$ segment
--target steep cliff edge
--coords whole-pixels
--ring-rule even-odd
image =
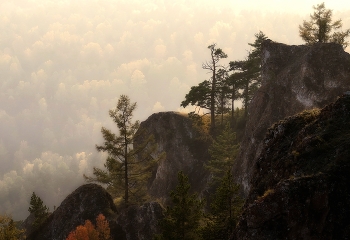
[[[263,141],[263,148],[261,154],[256,163],[251,183],[251,190],[246,202],[244,212],[240,220],[233,239],[350,239],[350,233],[350,127],[350,91],[333,103],[320,110],[309,110],[280,121],[270,128],[266,137]]]
[[[245,195],[249,193],[251,175],[258,156],[261,152],[266,131],[273,123],[288,116],[293,115],[307,109],[320,108],[332,102],[346,91],[350,89],[350,55],[344,51],[340,45],[329,43],[319,43],[312,46],[290,46],[268,40],[263,43],[262,66],[262,86],[255,94],[250,104],[248,111],[248,119],[245,132],[238,157],[235,162],[233,169],[237,181],[242,184]]]
[[[206,187],[208,174],[202,165],[207,161],[209,157],[207,149],[209,145],[197,128],[193,127],[192,122],[188,117],[175,112],[160,112],[152,115],[146,120],[141,123],[138,131],[142,132],[138,141],[142,141],[144,134],[153,134],[157,145],[157,154],[166,153],[166,158],[159,162],[149,183],[149,194],[154,198],[166,202],[169,195],[170,191],[174,189],[177,183],[177,175],[178,171],[182,171],[188,175],[191,183],[191,190],[201,193]]]

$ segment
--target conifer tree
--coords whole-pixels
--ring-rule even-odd
[[[46,220],[49,215],[49,208],[45,205],[44,204],[40,197],[35,194],[35,192],[33,192],[30,201],[30,206],[28,210],[31,214],[34,214],[35,219],[33,223],[33,227],[36,229],[37,228]]]
[[[228,239],[234,228],[236,223],[236,219],[239,214],[243,201],[239,196],[239,185],[235,184],[232,175],[231,170],[238,151],[239,146],[236,139],[236,134],[231,129],[229,124],[227,124],[224,130],[217,137],[209,148],[209,151],[211,158],[206,165],[207,168],[213,176],[212,186],[215,190],[215,194],[211,195],[210,208],[206,215],[206,224],[202,231],[202,238],[208,240],[213,240]]]
[[[308,44],[313,44],[317,42],[327,43],[328,42],[334,42],[342,45],[344,49],[348,46],[348,42],[344,40],[350,35],[350,29],[348,29],[344,32],[340,31],[335,31],[341,29],[342,25],[342,20],[340,19],[336,21],[332,22],[332,10],[324,8],[326,4],[322,3],[315,6],[313,6],[314,12],[310,17],[310,21],[304,20],[302,25],[299,25],[299,34],[302,39]]]
[[[217,88],[216,99],[217,105],[216,110],[216,114],[221,115],[221,122],[220,120],[221,127],[225,127],[223,126],[224,118],[224,114],[228,113],[230,109],[229,104],[230,96],[232,92],[229,85],[228,76],[228,71],[225,69],[219,69],[217,73]]]
[[[198,198],[197,194],[189,194],[190,184],[186,175],[181,171],[178,174],[178,184],[175,190],[171,192],[170,197],[171,195],[172,205],[167,207],[164,219],[160,222],[160,226],[163,233],[156,237],[156,239],[161,240],[194,240],[199,239],[199,234],[200,220],[203,214],[202,209],[203,204]]]
[[[214,133],[215,127],[215,106],[216,108],[215,99],[216,94],[217,78],[217,71],[222,68],[223,68],[223,66],[219,64],[219,61],[224,58],[227,58],[227,54],[223,52],[221,48],[216,48],[216,43],[213,44],[208,46],[208,49],[210,49],[210,60],[202,64],[202,68],[210,71],[211,75],[212,75],[211,80],[210,102],[211,127],[211,132]]]
[[[210,83],[208,80],[204,80],[204,81],[198,84],[198,86],[192,86],[188,94],[186,94],[185,99],[185,100],[181,102],[181,106],[183,107],[187,107],[189,105],[198,106],[199,108],[203,108],[209,110],[210,110],[211,104],[210,99],[211,96]]]
[[[215,43],[208,46],[208,49],[210,49],[210,60],[202,64],[202,68],[208,70],[211,75],[210,80],[206,80],[197,86],[191,88],[190,92],[185,96],[185,101],[181,102],[181,106],[185,107],[190,104],[206,108],[210,111],[210,125],[211,133],[214,133],[215,125],[215,117],[217,105],[217,87],[219,79],[217,78],[219,70],[225,68],[219,64],[219,61],[224,58],[227,58],[227,54],[222,51],[224,50],[217,48]]]
[[[242,96],[245,112],[245,116],[247,116],[248,110],[248,106],[252,97],[256,90],[260,87],[261,83],[261,73],[260,75],[261,67],[261,63],[262,43],[268,38],[263,32],[259,31],[259,33],[255,34],[255,39],[254,43],[247,43],[254,48],[249,52],[246,60],[240,61],[230,61],[230,69],[234,73],[230,76],[231,84],[235,84],[237,89],[238,88],[242,90],[241,98]]]
[[[209,149],[209,153],[211,156],[211,158],[205,166],[213,175],[214,179],[221,178],[232,166],[237,154],[239,148],[239,144],[237,142],[236,137],[236,133],[232,131],[232,130],[229,124],[226,124],[225,129],[217,137],[212,143]]]
[[[230,108],[228,105],[231,98],[232,90],[230,89],[230,85],[228,79],[228,72],[225,68],[221,68],[217,70],[216,77],[216,83],[214,95],[214,104],[215,106],[214,111],[214,115],[221,115],[221,126],[223,123],[223,117],[225,113],[229,112]],[[199,109],[208,109],[211,113],[212,106],[211,102],[212,92],[212,85],[211,81],[205,80],[196,86],[192,86],[189,92],[185,97],[185,100],[181,102],[181,106],[184,107],[191,105],[199,107]]]
[[[237,222],[237,218],[240,214],[243,203],[243,199],[239,195],[239,186],[234,183],[232,174],[230,170],[228,170],[220,181],[211,202],[210,207],[209,213],[207,214],[207,218],[206,225],[203,229],[202,233],[203,239],[208,240],[224,240],[229,239],[229,237],[232,233],[235,227]]]
[[[87,181],[97,182],[102,183],[107,185],[107,190],[114,196],[123,196],[125,208],[131,204],[143,202],[147,199],[146,189],[148,180],[151,175],[152,170],[159,159],[164,157],[163,155],[157,156],[154,155],[156,148],[154,137],[137,131],[139,127],[139,121],[132,122],[133,113],[136,108],[136,103],[131,103],[129,97],[125,95],[121,95],[115,109],[109,111],[109,114],[119,129],[119,134],[115,134],[110,130],[102,127],[101,131],[104,139],[103,145],[96,145],[97,150],[109,153],[105,165],[106,170],[101,169],[94,167],[93,171],[94,177],[90,177],[84,176]],[[139,137],[142,134],[147,137],[144,140]]]

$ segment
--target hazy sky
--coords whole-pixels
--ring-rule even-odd
[[[303,44],[298,35],[298,25],[312,13],[312,6],[321,3],[317,1],[246,1],[225,0],[217,1],[131,1],[93,0],[37,1],[13,0],[0,2],[0,202],[0,214],[9,213],[16,219],[24,219],[28,214],[30,196],[34,190],[52,210],[72,191],[83,182],[83,173],[90,174],[93,166],[102,166],[104,159],[95,149],[95,144],[102,144],[101,126],[116,129],[108,116],[108,110],[114,108],[120,95],[125,94],[138,103],[135,119],[144,120],[154,112],[165,111],[183,111],[179,106],[190,87],[210,77],[200,66],[209,56],[208,45],[215,43],[229,55],[227,61],[244,59],[249,49],[247,42],[254,42],[254,34],[261,30],[272,40],[289,44]],[[342,18],[344,24],[343,29],[350,28],[350,1],[331,1],[325,6],[334,10],[334,19]]]

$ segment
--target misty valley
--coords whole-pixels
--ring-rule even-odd
[[[158,39],[152,64],[146,57],[128,65],[116,57],[127,59],[143,53],[135,41],[147,41],[146,34],[136,40],[129,31],[119,37],[114,36],[106,22],[95,27],[111,39],[118,39],[125,44],[120,49],[107,43],[103,49],[98,43],[89,42],[78,52],[70,54],[83,57],[65,72],[55,71],[52,65],[57,64],[64,70],[68,61],[45,60],[39,70],[32,72],[30,81],[26,81],[18,74],[32,68],[31,58],[34,53],[28,47],[16,58],[7,57],[21,47],[19,34],[11,47],[0,53],[0,64],[10,64],[3,71],[11,71],[12,78],[2,84],[0,100],[10,102],[19,99],[20,105],[29,108],[24,111],[0,105],[0,120],[3,126],[18,123],[14,116],[20,117],[20,131],[30,140],[21,140],[18,150],[13,146],[21,134],[1,126],[0,158],[6,159],[13,155],[13,160],[8,166],[4,160],[0,185],[0,240],[24,239],[31,240],[90,240],[182,240],[299,239],[350,239],[350,55],[347,51],[350,29],[342,30],[342,20],[333,20],[333,12],[322,3],[313,6],[313,13],[297,27],[303,44],[292,45],[273,40],[262,31],[257,31],[245,46],[249,49],[241,59],[232,61],[231,48],[221,48],[220,41],[212,41],[199,51],[205,58],[196,59],[189,50],[182,53],[183,61],[192,63],[183,68],[180,61],[170,56],[163,65],[156,65],[170,50]],[[66,27],[85,32],[84,39],[65,31],[57,37],[54,30],[35,41],[31,47],[43,49],[43,43],[54,39],[75,49],[87,39],[97,36],[90,29],[94,24],[78,14],[68,15],[61,21],[76,22]],[[108,7],[123,6],[134,15],[126,24],[131,29],[143,18],[135,3],[111,5],[106,1],[100,4],[88,2],[102,13],[93,20],[110,19],[114,10],[127,20],[122,11]],[[184,79],[196,77],[196,65],[206,80],[182,82],[177,76],[169,80],[169,90],[159,78],[152,82],[146,76],[158,76],[163,70],[169,75],[177,71]],[[32,19],[32,12],[57,9],[61,13],[67,3],[24,8],[28,18]],[[182,11],[185,5],[162,3],[163,9],[158,9],[160,5],[144,5],[146,15],[172,7]],[[118,69],[101,71],[99,63],[121,61]],[[151,18],[141,29],[151,33],[160,23]],[[41,26],[26,30],[29,37],[41,31]],[[103,72],[109,76],[108,80],[97,80],[98,72]],[[35,57],[42,58],[51,51],[46,48]],[[16,86],[22,89],[18,97],[10,86]],[[165,98],[174,111],[164,108]],[[196,34],[194,48],[203,36]],[[71,7],[78,11],[82,5],[72,3]],[[174,50],[182,47],[181,41],[174,44]],[[15,5],[5,4],[4,8],[13,10]],[[29,107],[34,104],[34,96],[36,109],[32,114]],[[41,154],[30,145],[35,141]],[[9,24],[9,16],[1,18],[4,23]],[[50,28],[64,28],[56,22]],[[169,33],[173,42],[178,35]],[[74,95],[76,99],[70,103],[67,99]],[[127,85],[123,79],[126,75],[130,81]],[[81,108],[76,107],[83,102],[88,104]],[[77,85],[77,78],[86,79]],[[48,95],[43,98],[40,94],[41,90]],[[60,16],[50,14],[49,19]],[[154,65],[148,69],[140,67]]]

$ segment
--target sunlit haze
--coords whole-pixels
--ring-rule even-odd
[[[0,214],[11,214],[16,220],[25,218],[28,214],[30,196],[34,190],[52,210],[71,192],[78,186],[84,183],[83,174],[91,174],[93,166],[102,167],[105,159],[95,149],[95,144],[102,144],[101,126],[116,130],[108,114],[108,110],[114,108],[120,95],[126,93],[138,106],[134,118],[143,121],[153,113],[161,111],[190,111],[179,106],[191,87],[210,77],[200,66],[209,58],[208,44],[216,43],[228,56],[225,64],[233,60],[244,60],[250,48],[248,44],[254,41],[254,35],[261,30],[273,41],[296,45],[303,43],[298,34],[298,25],[312,13],[312,6],[322,2],[316,1],[242,1],[130,1],[94,0],[36,1],[14,0],[0,2],[0,162]],[[350,1],[325,1],[326,8],[333,9],[333,19],[343,19],[343,29],[350,28]]]

